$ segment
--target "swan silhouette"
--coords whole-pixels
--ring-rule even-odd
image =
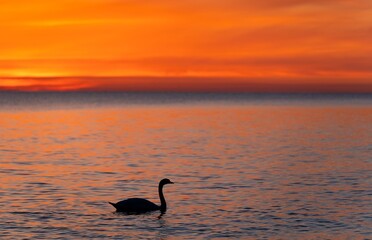
[[[159,183],[158,189],[161,205],[159,206],[153,203],[148,200],[141,198],[131,198],[124,200],[120,201],[116,203],[109,202],[111,205],[115,207],[117,212],[134,213],[140,213],[152,211],[160,210],[162,213],[166,211],[167,207],[165,199],[163,193],[163,186],[167,184],[174,184],[169,179],[165,178],[166,179],[162,179]]]

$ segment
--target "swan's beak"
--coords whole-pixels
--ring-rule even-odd
[[[174,182],[169,182],[170,184],[174,184]]]

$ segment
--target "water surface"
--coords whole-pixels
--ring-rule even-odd
[[[150,239],[221,239],[226,238],[257,239],[371,239],[371,207],[372,105],[371,96],[347,96],[227,95],[205,95],[91,94],[34,94],[1,93],[0,101],[0,239],[7,239],[74,239],[89,238],[106,239],[137,238]],[[117,214],[107,201],[118,201],[128,197],[145,197],[158,203],[157,188],[158,181],[166,176],[177,184],[164,187],[169,209],[161,218],[157,212],[143,215],[131,215]]]

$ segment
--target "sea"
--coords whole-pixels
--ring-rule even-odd
[[[101,92],[0,92],[0,239],[372,239],[372,94],[277,94],[227,93],[137,93]],[[145,198],[158,204],[158,182],[167,177],[176,184],[163,187],[168,208],[164,215],[157,211],[144,214],[118,214],[109,203],[133,197]]]

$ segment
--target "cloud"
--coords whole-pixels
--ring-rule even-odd
[[[291,78],[296,77],[302,78],[318,76],[321,77],[327,77],[336,81],[344,76],[350,77],[354,77],[354,82],[365,82],[372,78],[372,57],[361,54],[350,54],[346,57],[337,53],[332,54],[328,53],[309,53],[301,55],[268,56],[218,58],[194,57],[156,57],[140,59],[114,59],[110,60],[90,59],[56,59],[22,60],[4,60],[0,61],[0,76],[7,77],[11,76],[15,77],[40,76],[62,77],[75,76],[153,76],[166,77],[170,76],[175,77],[243,77],[247,78],[258,77],[272,78],[285,77]]]
[[[365,83],[371,78],[372,46],[372,2],[368,0],[275,0],[259,1],[231,0],[187,0],[181,1],[161,0],[157,1],[111,0],[58,0],[54,1],[38,0],[33,1],[15,0],[4,3],[0,9],[0,26],[3,34],[0,40],[0,77],[33,77],[104,76],[193,77],[235,77],[245,79],[249,85],[254,78],[266,79],[271,78],[274,82],[283,81],[287,78],[289,82],[297,81],[299,85],[305,81],[320,82],[325,80],[330,83],[341,82],[352,79],[360,83]],[[43,83],[34,83],[40,88]],[[90,81],[100,81],[91,77]],[[57,81],[55,78],[44,81]]]
[[[18,85],[0,85],[0,90],[33,91],[66,91],[70,90],[81,91],[153,91],[192,92],[341,92],[345,93],[349,92],[372,93],[372,84],[364,83],[350,83],[350,79],[346,80],[345,83],[284,83],[280,79],[238,78],[204,77],[140,77],[67,77],[45,78],[11,78],[7,79],[21,83]],[[26,82],[30,83],[27,85],[23,84]]]

